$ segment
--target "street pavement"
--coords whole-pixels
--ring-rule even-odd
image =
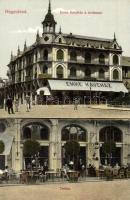
[[[55,183],[52,184],[34,185],[10,186],[0,187],[0,200],[130,200],[130,180],[116,180],[114,181],[90,182],[76,183],[63,183],[59,184]]]
[[[63,118],[61,119],[68,118],[73,118],[80,119],[84,118],[85,119],[129,119],[130,117],[130,108],[123,108],[107,107],[107,105],[78,105],[78,106],[77,110],[74,110],[74,105],[36,105],[32,106],[29,112],[26,111],[26,106],[24,105],[20,105],[19,110],[18,112],[15,112],[15,114],[8,114],[8,112],[3,109],[0,109],[0,118]]]

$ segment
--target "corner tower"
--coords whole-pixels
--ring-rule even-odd
[[[42,22],[43,28],[43,33],[55,33],[55,28],[57,23],[54,18],[53,14],[51,12],[51,4],[50,0],[49,1],[48,12],[45,17],[44,21]]]

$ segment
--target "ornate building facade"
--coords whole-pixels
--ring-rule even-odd
[[[40,144],[40,148],[38,160],[40,165],[44,165],[45,161],[50,169],[60,169],[64,164],[68,163],[64,146],[66,141],[75,140],[79,142],[80,146],[80,151],[78,157],[78,162],[83,163],[86,167],[88,164],[92,164],[97,167],[101,164],[109,164],[114,165],[117,163],[120,165],[125,165],[130,162],[130,120],[103,120],[71,119],[7,119],[0,119],[0,138],[5,144],[5,150],[1,156],[1,168],[7,165],[17,171],[27,167],[28,163],[31,163],[31,157],[24,157],[23,152],[23,146],[25,141],[29,139],[33,139],[37,140]],[[105,142],[111,143],[110,142],[115,141],[115,149],[110,156],[104,154],[102,147]]]
[[[21,103],[28,94],[32,100],[37,100],[37,90],[41,87],[44,93],[44,97],[51,95],[52,96],[57,96],[61,99],[65,96],[90,96],[90,90],[92,96],[107,96],[108,92],[128,92],[122,82],[122,48],[118,43],[115,34],[113,39],[108,39],[92,37],[77,35],[71,33],[67,34],[62,33],[61,28],[57,34],[56,29],[56,24],[57,24],[51,11],[51,6],[49,2],[48,12],[45,17],[42,23],[43,29],[42,37],[37,31],[36,40],[33,45],[27,47],[26,42],[25,42],[23,51],[20,51],[18,46],[18,51],[16,57],[11,53],[11,59],[8,65],[9,69],[8,74],[10,85],[6,89],[6,95],[9,94],[13,97],[21,99]],[[69,82],[70,87],[67,87],[68,83],[66,83],[66,80],[71,81]],[[55,89],[58,84],[60,86]]]

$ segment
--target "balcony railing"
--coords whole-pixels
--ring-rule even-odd
[[[38,58],[36,62],[46,62],[44,61],[48,62],[53,60],[49,58],[47,59],[40,57],[42,58]]]
[[[43,79],[52,78],[52,75],[51,74],[43,73],[44,74],[39,74],[38,77],[38,79]]]
[[[30,76],[25,76],[25,81],[28,82],[26,81],[31,81],[32,79],[32,77]]]

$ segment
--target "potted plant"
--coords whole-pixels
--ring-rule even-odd
[[[39,142],[35,141],[37,140],[32,140],[30,139],[28,140],[27,140],[24,142],[23,151],[24,156],[33,156],[38,153],[40,149],[40,145]]]

